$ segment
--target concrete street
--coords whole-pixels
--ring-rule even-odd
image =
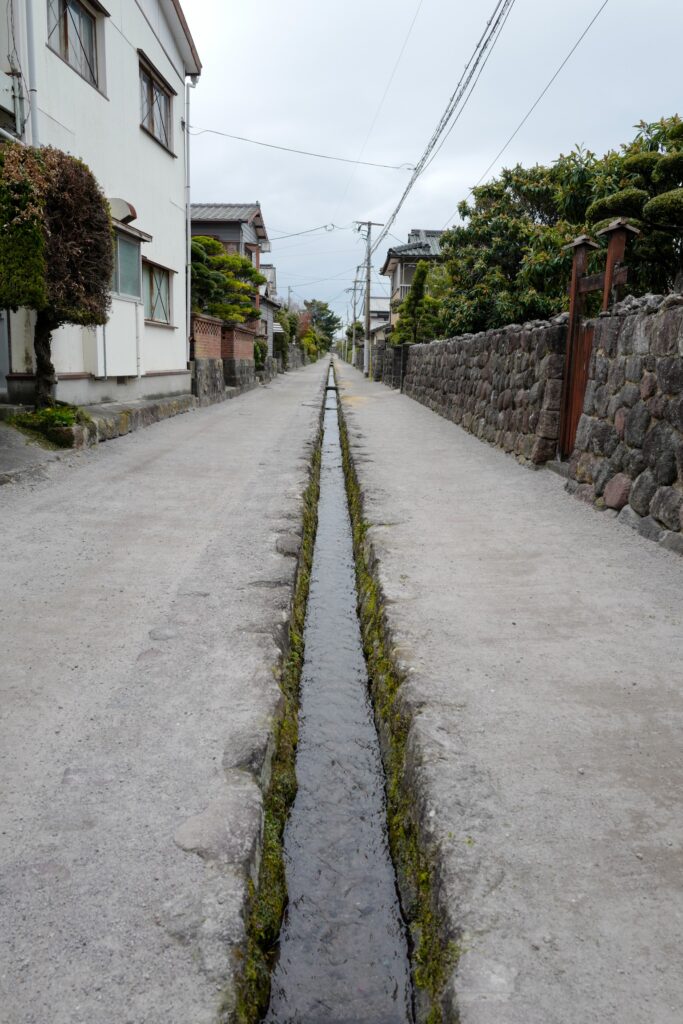
[[[562,479],[546,470],[534,473],[411,400],[338,363],[343,404],[397,654],[409,674],[401,693],[416,716],[409,741],[409,764],[423,826],[435,849],[438,892],[463,952],[449,987],[450,1009],[466,1024],[680,1024],[683,1002],[683,760],[681,750],[683,719],[683,561],[564,493]]]
[[[2,659],[0,701],[0,1021],[4,1024],[206,1024],[215,1019],[219,996],[230,987],[248,877],[261,824],[260,779],[279,693],[273,674],[291,599],[301,508],[328,360],[324,360],[225,404],[184,415],[43,467],[40,479],[0,487]]]

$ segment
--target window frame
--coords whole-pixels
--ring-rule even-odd
[[[142,300],[145,324],[175,329],[173,319],[173,279],[175,272],[171,269],[146,258],[142,256],[141,282],[142,290]],[[150,310],[153,315],[155,308],[153,293],[154,271],[161,272],[165,275],[168,289],[167,293],[168,301],[167,320],[163,320],[147,315],[146,298],[145,271],[149,273],[150,295]]]
[[[143,240],[127,232],[114,228],[114,259],[111,286],[111,295],[119,299],[138,303],[143,303],[142,280],[142,260],[141,245]],[[119,243],[122,238],[128,244],[136,246],[138,254],[138,294],[133,294],[120,290],[120,276]]]
[[[173,98],[178,94],[170,84],[157,70],[142,50],[138,50],[139,62],[139,69],[138,76],[140,92],[140,128],[151,137],[170,154],[175,156],[173,145]],[[155,110],[159,113],[162,126],[164,127],[164,138],[155,131]],[[165,117],[158,99],[159,95],[164,97],[166,108]]]
[[[103,19],[109,15],[105,8],[92,0],[47,0],[47,48],[58,57],[82,79],[99,92],[103,92],[104,68],[104,48],[102,34]],[[88,19],[91,26],[92,51],[87,53],[79,32],[69,11],[70,7],[79,10],[79,20],[84,16]],[[74,47],[72,41],[75,35],[80,43],[86,66],[84,71],[81,62],[77,63],[70,57]]]

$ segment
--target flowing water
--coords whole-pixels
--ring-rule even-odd
[[[299,788],[285,832],[285,852],[289,905],[280,940],[279,956],[273,974],[268,1024],[408,1024],[412,1021],[407,944],[388,847],[383,771],[371,705],[357,613],[352,539],[343,472],[335,390],[326,391],[318,525],[305,629],[305,660],[301,681],[300,730],[296,769]]]

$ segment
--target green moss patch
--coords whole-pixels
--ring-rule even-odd
[[[12,425],[31,435],[40,435],[59,447],[70,448],[74,446],[75,437],[73,428],[91,422],[88,414],[82,409],[66,405],[57,405],[38,409],[32,412],[20,413],[12,417],[10,421]]]
[[[401,676],[390,654],[391,648],[380,589],[372,571],[365,541],[368,525],[363,516],[361,491],[351,457],[347,431],[340,404],[339,416],[344,467],[353,535],[361,628],[371,690],[381,742],[387,782],[386,789],[389,838],[392,857],[397,875],[403,910],[410,930],[412,971],[418,1020],[427,1024],[446,1024],[439,998],[460,954],[457,944],[448,940],[437,909],[434,891],[433,871],[427,850],[422,845],[413,809],[413,799],[405,778],[406,747],[410,718],[399,698]]]
[[[270,785],[264,799],[264,830],[262,855],[257,886],[251,886],[250,901],[247,918],[247,942],[238,990],[237,1008],[233,1018],[221,1013],[221,1020],[233,1020],[240,1024],[257,1024],[267,1011],[270,995],[271,971],[274,963],[282,921],[287,904],[287,893],[283,852],[283,834],[289,811],[297,791],[295,764],[298,730],[299,686],[304,657],[304,626],[317,522],[322,436],[321,432],[314,452],[310,481],[304,495],[303,536],[289,632],[288,652],[279,674],[279,684],[284,696],[284,711],[275,731],[275,752],[272,760]]]

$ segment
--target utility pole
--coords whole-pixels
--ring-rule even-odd
[[[345,290],[352,292],[352,341],[351,364],[355,367],[356,343],[357,304],[358,271],[361,269],[359,265],[356,269],[356,273],[354,278],[353,287]]]
[[[291,307],[291,298],[292,286],[288,286],[288,291],[287,310],[289,311]]]
[[[365,291],[365,335],[364,358],[364,373],[366,377],[369,373],[370,339],[370,303],[371,281],[371,232],[372,226],[385,226],[379,223],[370,221],[366,222],[357,222],[360,228],[365,227],[367,232],[366,237],[366,257],[365,268],[366,272]]]

